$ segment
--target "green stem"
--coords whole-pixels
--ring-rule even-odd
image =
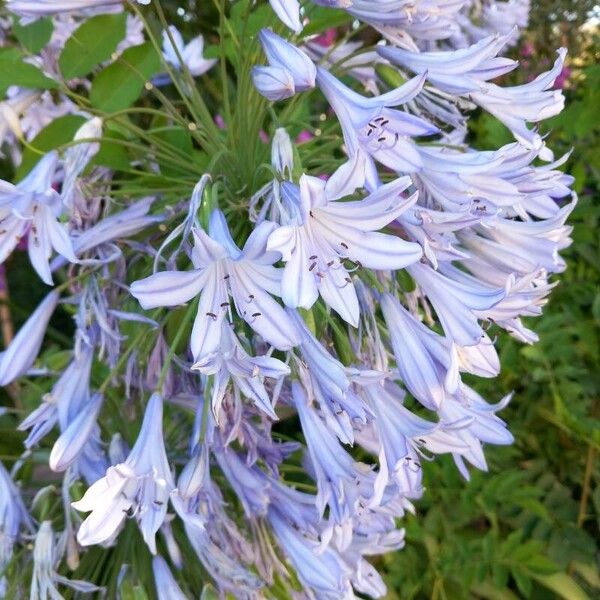
[[[198,298],[190,303],[171,344],[160,373],[157,385],[157,390],[161,393],[171,362],[176,353],[177,347],[188,325],[192,318],[197,312]]]

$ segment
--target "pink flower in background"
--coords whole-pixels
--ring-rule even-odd
[[[310,141],[314,137],[312,133],[310,131],[306,130],[302,130],[298,135],[296,139],[297,144],[298,143],[304,143]]]
[[[563,66],[562,70],[556,79],[554,83],[554,89],[563,89],[565,85],[569,79],[573,71],[567,66]]]
[[[317,44],[324,47],[328,47],[332,46],[335,41],[336,37],[336,30],[337,29],[333,28],[328,29],[322,34],[316,37],[313,41]]]
[[[521,49],[521,56],[525,58],[529,58],[533,56],[535,51],[535,47],[533,43],[529,40],[528,40],[526,41],[525,41]]]

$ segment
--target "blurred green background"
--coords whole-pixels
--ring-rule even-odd
[[[492,403],[513,389],[516,396],[503,414],[517,440],[512,447],[486,447],[489,473],[472,472],[470,484],[463,481],[450,459],[442,458],[424,465],[426,493],[417,504],[417,515],[406,518],[407,542],[404,550],[378,559],[378,567],[385,573],[390,599],[458,600],[472,598],[496,600],[563,598],[567,600],[600,599],[599,554],[600,490],[598,486],[600,443],[600,151],[600,19],[589,16],[600,11],[591,0],[532,0],[531,26],[513,52],[523,66],[506,81],[521,84],[550,66],[557,46],[568,46],[570,59],[561,79],[567,100],[565,112],[543,125],[557,157],[573,148],[565,170],[575,175],[579,204],[572,217],[574,244],[563,254],[570,266],[552,295],[543,317],[528,323],[541,337],[536,346],[523,346],[504,336],[499,341],[503,369],[500,377],[492,381],[473,380],[474,387]],[[11,319],[16,329],[45,293],[24,257],[16,255],[8,265]],[[479,148],[497,148],[513,139],[493,118],[475,114],[472,124],[472,143]],[[0,429],[0,453],[11,458],[23,438],[12,427]],[[48,336],[60,345],[71,324],[68,318],[53,323]],[[196,30],[194,23],[187,23],[186,29]]]

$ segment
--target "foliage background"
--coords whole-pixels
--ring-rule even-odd
[[[523,67],[515,76],[518,82],[546,68],[559,44],[570,48],[570,75],[566,83],[567,109],[544,127],[558,156],[574,147],[566,169],[575,175],[580,202],[570,221],[574,228],[574,245],[563,254],[570,266],[554,292],[542,318],[531,324],[541,337],[537,346],[522,346],[503,336],[500,343],[503,372],[493,382],[475,381],[475,388],[491,401],[514,389],[515,398],[503,414],[517,440],[512,447],[487,447],[490,473],[473,472],[469,485],[462,480],[450,460],[439,459],[425,466],[426,493],[417,506],[417,516],[406,518],[407,542],[405,550],[379,559],[379,566],[386,574],[390,598],[450,600],[475,597],[496,600],[563,598],[571,600],[599,597],[598,548],[600,513],[600,490],[598,483],[600,368],[600,192],[600,50],[598,25],[588,18],[595,2],[588,0],[534,0],[531,26],[514,54],[521,54]],[[16,255],[7,265],[9,321],[0,314],[0,326],[18,328],[46,292],[22,256]],[[494,120],[481,114],[473,119],[473,144],[481,148],[496,148],[511,141],[509,133]],[[15,431],[15,419],[10,415],[0,420],[0,453],[3,459],[13,459],[21,453],[23,435]],[[48,334],[52,344],[68,347],[69,318],[54,320]],[[204,26],[203,9],[193,9],[186,23],[177,23],[192,34],[202,29],[209,39],[215,34]],[[122,598],[145,599],[145,593],[135,586],[122,590]],[[164,2],[176,23],[178,2]]]

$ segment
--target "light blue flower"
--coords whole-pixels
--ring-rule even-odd
[[[418,260],[422,253],[421,247],[400,238],[376,232],[398,216],[416,201],[416,196],[403,196],[410,183],[408,178],[401,178],[383,186],[362,200],[337,202],[350,195],[363,183],[362,154],[358,152],[353,159],[338,169],[326,182],[316,177],[302,175],[299,187],[286,181],[282,185],[282,191],[289,208],[289,218],[269,235],[267,250],[281,252],[285,266],[282,279],[282,299],[287,306],[309,308],[314,304],[320,294],[325,302],[353,326],[358,326],[359,308],[355,290],[345,261],[375,269],[400,269]]]
[[[0,385],[7,385],[24,374],[31,368],[39,353],[49,321],[59,301],[60,293],[56,290],[49,293],[30,316],[6,349],[0,353]]]
[[[223,320],[231,309],[228,296],[232,296],[237,314],[268,342],[280,349],[288,349],[298,343],[298,336],[282,308],[269,294],[281,295],[280,271],[271,265],[278,260],[277,253],[266,250],[267,238],[276,226],[272,223],[265,222],[256,227],[246,242],[243,250],[239,249],[232,239],[224,215],[216,209],[210,217],[209,235],[202,230],[193,230],[195,245],[191,255],[195,268],[191,271],[168,271],[159,273],[131,284],[131,292],[145,309],[160,306],[173,306],[186,302],[202,291],[191,339],[191,349],[196,362],[207,359],[219,351]]]
[[[0,180],[0,218],[2,225],[0,232],[0,263],[4,262],[24,236],[28,235],[28,253],[32,265],[42,280],[48,285],[52,285],[52,278],[49,261],[53,249],[70,262],[77,262],[66,226],[57,220],[63,209],[59,195],[52,186],[58,165],[58,154],[54,151],[45,154],[25,178],[16,185]]]

